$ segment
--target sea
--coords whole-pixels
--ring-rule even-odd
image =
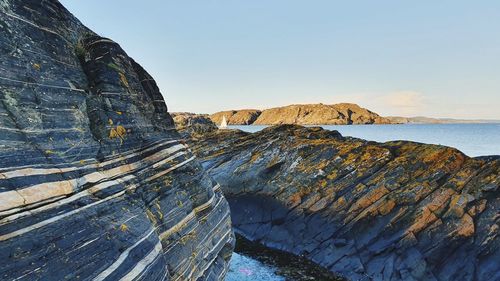
[[[320,127],[329,130],[335,130],[339,132],[344,136],[348,136],[380,142],[400,140],[405,140],[423,143],[443,145],[456,148],[471,157],[500,155],[500,123],[483,123],[481,124],[403,124],[381,125],[325,125]],[[242,253],[234,253],[231,260],[230,269],[227,275],[226,281],[273,281],[290,280],[279,273],[283,271],[275,264],[260,261]],[[232,129],[238,129],[248,132],[256,132],[266,128],[267,126],[250,125],[248,126],[228,126]]]
[[[278,272],[278,268],[273,265],[266,264],[250,257],[237,253],[233,253],[231,260],[230,267],[229,271],[226,276],[226,281],[286,281],[285,277],[280,275]]]

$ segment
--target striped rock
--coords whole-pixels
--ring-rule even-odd
[[[179,137],[161,94],[152,77],[123,51],[117,43],[97,35],[85,27],[56,0],[0,0],[0,280],[223,280],[234,243],[228,205],[219,188],[203,171],[196,159]]]

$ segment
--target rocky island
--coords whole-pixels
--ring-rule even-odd
[[[222,280],[226,273],[234,242],[228,205],[218,185],[208,177],[195,157],[180,139],[164,101],[153,78],[112,40],[101,37],[85,27],[56,0],[1,0],[0,8],[0,280]]]
[[[341,125],[364,124],[466,124],[489,123],[500,123],[500,120],[463,119],[441,118],[417,117],[404,117],[390,116],[384,117],[374,112],[353,103],[342,103],[330,105],[321,104],[303,104],[291,105],[261,110],[252,109],[221,111],[210,115],[209,118],[218,125],[225,116],[229,125],[274,125],[285,124],[308,125]],[[209,115],[199,114],[205,117]]]
[[[268,125],[287,124],[310,125],[335,125],[358,124],[389,124],[391,121],[367,109],[361,107],[355,104],[347,103],[341,103],[332,105],[320,104],[312,104],[292,105],[281,107],[267,109],[262,111],[256,110],[238,110],[218,112],[209,116],[216,124],[220,124],[224,115],[230,125]]]
[[[193,150],[201,160],[203,166],[214,179],[219,182],[230,205],[235,231],[247,238],[267,246],[302,256],[351,280],[497,280],[500,276],[498,262],[500,255],[498,212],[499,208],[500,156],[470,158],[454,148],[403,141],[379,143],[341,136],[338,132],[292,125],[283,125],[268,128],[253,134],[235,130],[219,130],[189,141]]]

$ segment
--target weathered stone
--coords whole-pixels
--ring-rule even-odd
[[[500,276],[498,261],[500,250],[498,219],[500,199],[493,189],[484,186],[499,186],[500,156],[470,158],[453,148],[402,141],[378,143],[347,137],[318,128],[306,128],[298,126],[277,126],[252,134],[231,130],[222,130],[191,141],[191,147],[202,159],[202,164],[221,185],[230,204],[235,230],[248,238],[272,247],[301,255],[352,280],[497,280]],[[325,176],[314,176],[320,169]]]
[[[123,51],[117,43],[97,35],[85,27],[56,0],[0,0],[0,280],[221,280],[225,274],[233,245],[233,237],[228,206],[218,186],[203,171],[201,166],[180,139],[163,99],[152,77]]]

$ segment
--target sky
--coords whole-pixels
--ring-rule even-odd
[[[171,112],[180,111],[211,113],[222,110],[250,108],[260,109],[291,104],[353,102],[383,115],[416,116],[480,119],[500,119],[500,1],[428,0],[413,1],[365,0],[341,1],[329,0],[110,0],[60,0],[64,5],[86,25],[100,35],[114,40],[155,78]]]

